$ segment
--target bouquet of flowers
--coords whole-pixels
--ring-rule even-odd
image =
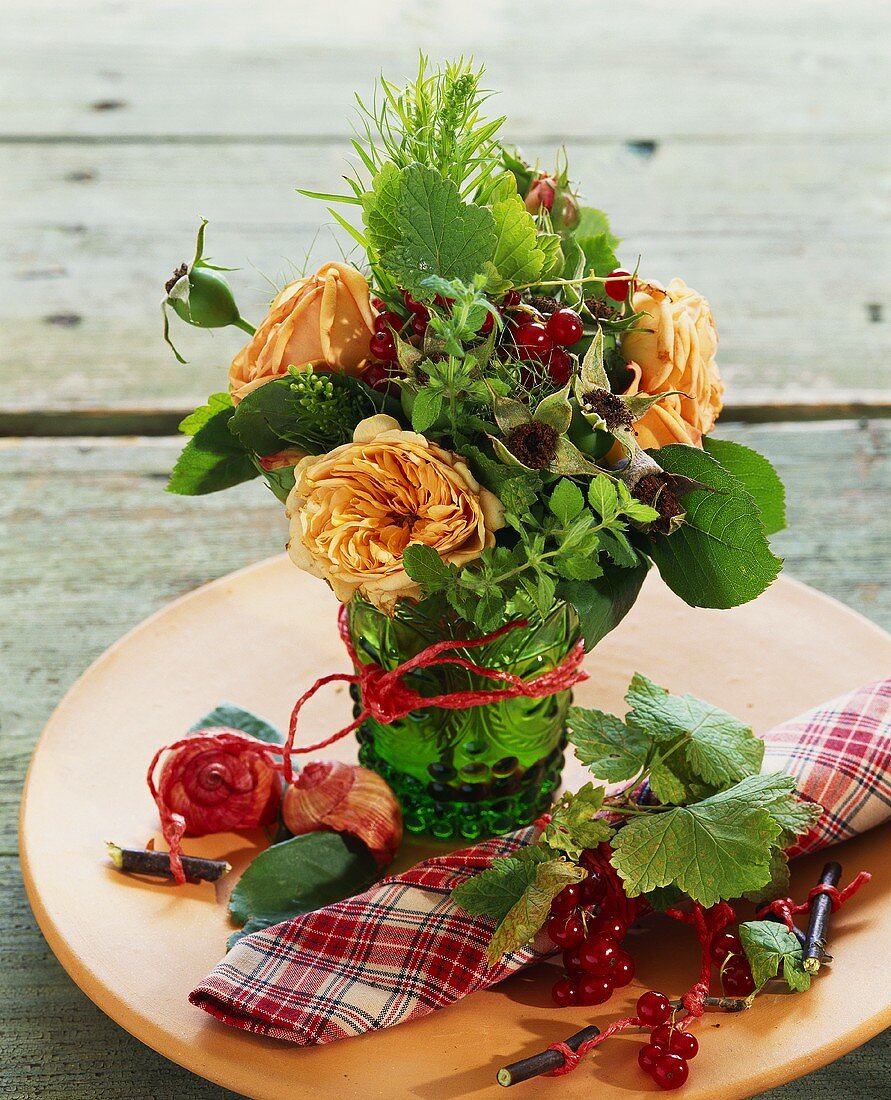
[[[354,688],[361,762],[383,774],[399,795],[408,829],[473,838],[530,821],[549,803],[559,780],[567,710],[582,655],[617,625],[635,601],[651,563],[677,596],[694,606],[728,608],[758,597],[780,571],[767,536],[783,527],[783,487],[768,461],[746,447],[710,436],[722,406],[723,385],[716,364],[717,332],[708,301],[677,277],[665,286],[617,259],[619,243],[602,211],[583,205],[562,153],[554,171],[541,170],[500,139],[504,118],[485,119],[481,72],[462,60],[432,71],[423,57],[417,78],[400,90],[382,78],[370,105],[359,100],[358,160],[344,194],[319,195],[360,252],[354,263],[332,262],[282,288],[256,329],[242,318],[222,269],[205,258],[203,223],[194,261],[179,268],[167,285],[166,311],[198,327],[238,326],[251,336],[231,364],[228,392],[214,394],[180,426],[190,436],[169,482],[171,492],[202,495],[262,476],[285,507],[290,529],[288,552],[297,566],[326,581],[344,607],[343,632],[361,676]],[[368,700],[371,667],[413,698],[436,699],[422,710]]]

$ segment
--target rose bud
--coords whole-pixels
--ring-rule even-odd
[[[169,338],[168,307],[185,323],[202,328],[217,328],[235,326],[253,335],[254,327],[241,318],[231,287],[220,271],[229,270],[210,263],[203,255],[206,220],[202,220],[198,233],[195,256],[191,264],[182,264],[165,284],[166,296],[162,304],[164,316],[164,338],[180,362],[185,362]]]
[[[275,821],[281,797],[281,778],[264,743],[233,729],[221,727],[198,731],[171,751],[164,761],[158,782],[158,797],[165,807],[185,820],[185,833],[199,835],[258,827]]]
[[[365,768],[336,761],[308,763],[285,792],[282,807],[282,819],[287,829],[295,835],[326,830],[347,833],[359,839],[367,846],[379,867],[387,866],[394,857],[402,838],[402,813],[390,786],[377,774]]]
[[[525,207],[531,214],[538,214],[542,208],[550,211],[553,206],[556,193],[557,182],[554,176],[542,175],[532,181],[525,198]]]

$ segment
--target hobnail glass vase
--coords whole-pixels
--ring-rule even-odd
[[[386,778],[402,804],[406,830],[442,838],[461,837],[469,840],[505,832],[532,821],[551,804],[562,773],[567,711],[573,694],[568,689],[542,698],[518,697],[461,710],[430,707],[386,726],[368,718],[357,732],[360,762]],[[436,598],[401,606],[392,619],[356,596],[348,605],[348,629],[360,660],[371,660],[389,670],[433,643],[446,638],[478,638],[480,632]],[[562,602],[542,621],[509,631],[487,645],[455,651],[478,665],[506,670],[527,680],[558,666],[579,641],[580,633],[576,613]],[[444,665],[408,673],[405,681],[421,695],[432,696],[459,691],[491,689],[495,683],[459,667]],[[352,687],[356,716],[360,709],[360,688]]]

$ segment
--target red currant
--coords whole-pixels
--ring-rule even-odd
[[[429,314],[427,309],[423,304],[419,302],[411,295],[409,291],[403,291],[403,299],[406,306],[412,313],[426,315],[429,319]]]
[[[614,939],[617,943],[621,943],[626,934],[626,927],[624,923],[617,918],[611,917],[605,914],[599,914],[589,925],[589,933],[591,936],[600,934],[609,936]],[[584,886],[584,882],[580,885]]]
[[[568,308],[558,310],[551,315],[546,324],[546,330],[555,344],[562,346],[570,346],[578,342],[583,334],[583,326],[581,318],[577,312]]]
[[[428,318],[423,316],[419,313],[415,313],[413,318],[412,325],[413,330],[417,335],[422,336],[425,334],[428,326]]]
[[[620,952],[619,947],[615,940],[610,937],[602,935],[596,935],[586,939],[580,950],[580,956],[581,964],[588,973],[603,977],[610,977],[616,966]]]
[[[388,331],[378,331],[370,338],[369,348],[371,356],[376,359],[386,361],[393,361],[396,357],[396,349],[393,335]]]
[[[614,990],[613,983],[606,978],[588,974],[580,979],[578,990],[578,1003],[588,1006],[602,1004],[609,1000]]]
[[[390,330],[400,331],[404,323],[403,318],[398,314],[392,311],[385,311],[378,314],[374,319],[373,323],[375,332],[384,332]]]
[[[635,965],[632,956],[626,952],[620,951],[615,964],[610,974],[611,980],[616,988],[621,988],[627,985],[633,980],[635,972]]]
[[[645,1045],[640,1050],[638,1056],[639,1067],[652,1076],[657,1061],[664,1053],[661,1049],[651,1045]]]
[[[568,914],[558,914],[550,918],[547,925],[547,934],[556,946],[562,949],[571,949],[581,944],[584,937],[584,929],[581,919],[574,913]]]
[[[583,904],[596,904],[602,902],[606,895],[608,887],[606,878],[602,871],[588,866],[588,873],[586,879],[582,880],[581,887]]]
[[[494,315],[490,312],[487,311],[485,319],[482,324],[477,334],[484,336],[491,332],[494,325]]]
[[[379,312],[383,311],[386,307],[386,303],[382,299],[378,297],[373,297],[371,300],[371,304],[375,310]]]
[[[665,1053],[656,1061],[653,1072],[653,1076],[658,1085],[665,1090],[671,1090],[681,1087],[687,1080],[689,1073],[689,1068],[687,1062],[677,1054]]]
[[[572,949],[564,950],[562,956],[564,966],[569,976],[578,976],[584,973],[584,969],[581,964],[578,947]]]
[[[504,296],[502,303],[504,309],[513,309],[520,305],[522,300],[522,296],[520,292],[515,290],[509,290]]]
[[[650,1043],[666,1052],[678,1055],[688,1060],[694,1058],[698,1051],[699,1045],[694,1035],[666,1023],[654,1028],[651,1032]]]
[[[563,348],[557,347],[552,350],[547,360],[548,374],[554,384],[561,387],[565,385],[572,373],[572,358]]]
[[[569,977],[563,977],[555,982],[552,988],[551,994],[553,1002],[560,1007],[567,1007],[578,1003],[579,990],[574,980]]]
[[[579,903],[580,897],[580,890],[577,884],[571,883],[565,887],[554,898],[551,904],[551,909],[553,913],[565,913],[570,912],[576,909]]]
[[[371,363],[364,371],[361,377],[366,384],[375,389],[387,389],[389,383],[390,375],[386,366],[380,363]]]
[[[609,273],[604,284],[604,289],[607,296],[618,302],[625,302],[629,296],[636,288],[636,281],[631,278],[631,273],[624,269],[615,269]]]
[[[525,322],[518,326],[514,334],[515,343],[522,358],[530,359],[545,360],[553,348],[553,343],[544,326],[537,322]]]
[[[719,966],[723,964],[728,956],[738,954],[742,951],[742,945],[739,936],[730,932],[723,932],[715,935],[711,942],[709,951],[712,961]]]
[[[664,993],[654,990],[649,990],[642,994],[636,1004],[636,1014],[642,1024],[653,1027],[666,1023],[671,1016],[671,1004],[668,997]]]
[[[725,993],[730,996],[739,997],[746,997],[755,991],[756,987],[750,967],[745,960],[738,961],[732,960],[722,972],[722,983]]]

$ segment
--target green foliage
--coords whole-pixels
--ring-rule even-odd
[[[534,284],[541,275],[546,263],[546,253],[539,244],[536,223],[517,193],[494,203],[491,209],[494,220],[496,238],[494,253],[491,262],[492,277],[490,281],[490,289],[493,294],[502,294],[513,286]]]
[[[232,407],[233,403],[231,395],[227,392],[221,392],[209,396],[206,404],[198,407],[195,411],[184,418],[178,426],[178,430],[185,435],[193,436],[218,413]]]
[[[786,526],[784,486],[771,463],[757,452],[741,444],[708,436],[703,443],[705,451],[742,484],[752,497],[758,507],[767,535],[782,531]]]
[[[387,269],[400,285],[423,297],[427,294],[423,279],[430,275],[471,283],[494,253],[496,241],[494,217],[487,208],[463,204],[457,185],[433,168],[420,164],[413,164],[403,171],[395,215],[401,243],[386,249],[381,258]]]
[[[684,524],[669,536],[658,534],[654,536],[650,553],[667,585],[691,606],[727,608],[748,602],[762,593],[778,575],[783,562],[772,554],[757,504],[743,483],[707,454],[697,448],[674,444],[654,452],[653,457],[665,471],[690,478],[707,486],[687,492],[682,499],[687,513]]]
[[[613,829],[605,818],[597,816],[603,809],[604,788],[589,782],[574,793],[564,793],[551,810],[551,820],[542,832],[541,843],[553,851],[561,853],[573,860],[578,860],[584,850],[593,848],[602,842],[609,840]]]
[[[248,921],[266,926],[321,908],[367,889],[378,878],[378,870],[370,853],[361,843],[332,832],[314,832],[289,839],[273,845],[256,856],[242,875],[231,896],[228,909],[233,922],[242,926]]]
[[[259,474],[251,456],[243,445],[228,429],[234,410],[230,407],[222,407],[217,411],[209,414],[181,452],[167,485],[167,491],[181,495],[203,495],[222,490],[252,479]],[[202,409],[187,418],[190,430],[204,414]]]
[[[636,556],[636,564],[629,568],[627,562],[616,559],[616,565],[605,565],[602,576],[590,582],[564,579],[557,584],[556,596],[572,604],[579,618],[586,651],[590,650],[619,624],[634,604],[648,572],[649,562]],[[610,545],[602,536],[610,532],[601,532],[601,545],[609,551]]]
[[[810,987],[811,977],[804,969],[802,948],[795,936],[781,924],[769,921],[743,922],[739,927],[739,933],[745,954],[749,962],[757,989],[761,989],[766,981],[781,975],[792,992],[804,992]]]
[[[603,211],[582,205],[579,209],[579,219],[574,231],[577,238],[592,237],[603,235],[607,240],[611,248],[617,248],[621,240],[612,233],[607,215]]]
[[[532,939],[542,927],[547,919],[552,901],[567,885],[581,881],[587,873],[576,864],[560,859],[534,864],[535,875],[533,880],[497,927],[487,950],[487,960],[490,967],[496,965],[505,955],[522,947]]]
[[[226,727],[240,731],[267,743],[279,745],[284,744],[285,740],[284,734],[276,727],[261,717],[228,702],[224,701],[190,727],[189,733],[215,727]]]
[[[489,868],[471,877],[452,891],[452,900],[465,911],[473,915],[489,916],[498,923],[502,921],[535,880],[535,870],[539,857],[537,848],[520,849],[519,855],[495,859]],[[541,854],[540,859],[548,859],[547,855]]]

